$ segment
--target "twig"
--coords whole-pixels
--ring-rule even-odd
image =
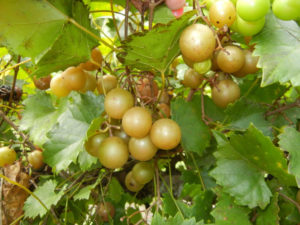
[[[154,1],[156,0],[150,0],[149,7],[149,30],[153,29],[152,28],[154,10],[156,6],[157,6],[163,2],[164,2],[164,0],[160,0],[157,2]]]
[[[116,30],[117,35],[120,41],[121,41],[121,37],[119,31],[116,21],[113,7],[113,0],[110,0],[110,4],[112,15],[113,22]],[[128,17],[127,20],[128,22]]]
[[[287,105],[285,105],[273,111],[268,112],[264,115],[267,117],[273,115],[277,113],[281,113],[281,112],[289,109],[295,107],[300,107],[300,99],[297,99],[295,102]]]
[[[296,206],[297,209],[300,214],[300,206],[297,202],[286,195],[280,192],[278,192],[280,196],[284,197],[283,198],[291,203]]]
[[[22,132],[19,129],[5,114],[1,109],[0,111],[0,115],[10,126],[14,128],[14,130],[18,132],[18,133],[22,138],[24,140],[24,144],[25,142],[31,150],[35,150],[36,149],[34,145],[29,141],[28,140],[27,136]]]
[[[124,34],[126,40],[128,36],[128,24],[129,10],[129,6],[130,0],[126,0],[125,15],[125,27],[124,31],[125,32]]]
[[[0,70],[0,74],[4,73],[5,72],[13,69],[19,67],[19,66],[29,62],[32,60],[30,59],[26,59],[28,60],[23,61],[12,66],[2,70],[1,72]]]

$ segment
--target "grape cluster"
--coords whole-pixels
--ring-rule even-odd
[[[158,106],[161,111],[152,113],[151,110],[143,106],[135,106],[137,102],[143,103],[151,103],[151,105],[155,105],[159,94],[158,87],[155,81],[149,78],[140,78],[136,83],[137,95],[137,99],[128,91],[122,88],[117,87],[117,81],[115,86],[105,85],[105,80],[103,76],[102,84],[103,93],[106,93],[104,103],[104,108],[109,122],[104,122],[112,129],[109,136],[106,131],[101,130],[86,141],[85,146],[86,151],[93,156],[97,157],[103,166],[111,169],[122,168],[126,163],[130,156],[134,159],[142,162],[138,163],[133,167],[132,171],[127,174],[125,181],[127,188],[131,191],[138,191],[153,178],[153,167],[149,161],[154,157],[159,149],[164,150],[170,150],[175,148],[181,141],[181,132],[179,127],[176,122],[165,117],[170,115],[170,110],[166,99],[170,100],[164,93]],[[149,172],[150,168],[152,172]]]

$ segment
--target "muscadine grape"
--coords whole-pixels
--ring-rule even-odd
[[[203,80],[203,76],[198,73],[194,70],[193,69],[189,69],[185,72],[184,76],[184,80],[183,78],[182,83],[185,87],[189,87],[195,89],[201,84]]]
[[[91,71],[99,69],[102,65],[103,58],[101,53],[99,49],[98,48],[94,48],[91,53],[91,59],[88,61],[79,65],[80,68],[84,70]]]
[[[14,150],[9,148],[10,147],[1,147],[0,150],[0,167],[4,167],[4,166],[12,164],[16,159],[17,155],[15,151]]]
[[[64,97],[68,95],[72,91],[66,85],[65,81],[62,77],[61,75],[57,75],[51,80],[50,84],[50,88],[53,94],[57,96],[58,97]]]
[[[97,85],[97,89],[99,94],[104,94],[104,89],[106,94],[111,90],[117,87],[118,82],[116,76],[111,75],[107,74],[109,75],[105,75],[98,78]]]
[[[169,9],[173,10],[177,10],[181,8],[185,5],[186,1],[184,0],[165,0],[165,3]]]
[[[135,165],[132,170],[132,176],[137,182],[141,184],[145,184],[149,182],[153,179],[154,175],[154,169],[151,163],[147,162],[140,162],[136,164]]]
[[[193,69],[200,74],[204,74],[208,72],[211,69],[212,63],[211,59],[207,59],[207,60],[201,62],[197,62],[193,64]]]
[[[162,118],[169,118],[171,114],[171,111],[169,105],[168,105],[164,103],[159,103],[157,106],[159,116]]]
[[[32,166],[34,169],[38,170],[42,168],[44,164],[43,160],[43,156],[42,152],[38,150],[34,150],[34,151],[28,154],[28,161]]]
[[[45,90],[49,88],[50,88],[50,83],[52,78],[51,75],[47,75],[49,76],[38,78],[38,80],[35,76],[33,79],[34,83],[36,87],[37,88],[41,90]]]
[[[275,0],[272,5],[272,10],[275,16],[282,20],[293,20],[298,19],[296,18],[300,16],[300,5],[299,8],[292,6],[294,5],[290,3],[293,1],[289,0]]]
[[[77,91],[84,88],[86,82],[87,76],[85,72],[81,69],[78,67],[70,67],[64,71],[61,75],[62,79],[64,79],[65,85],[71,90],[75,90]]]
[[[256,56],[253,56],[251,51],[247,50],[243,50],[243,52],[245,56],[245,62],[242,68],[238,71],[232,74],[237,77],[243,77],[249,74],[257,73],[256,72],[260,69],[258,68],[257,67],[258,59],[260,59]]]
[[[157,148],[152,142],[149,135],[148,136],[141,138],[131,138],[128,145],[130,154],[137,160],[142,161],[147,161],[153,158],[156,153],[158,149]]]
[[[212,4],[212,5],[209,10],[209,16],[210,20],[215,27],[221,28],[226,25],[229,27],[230,26],[234,23],[236,16],[236,12],[234,4],[230,1],[226,0],[219,0]]]
[[[211,57],[215,48],[216,43],[215,41],[215,37],[213,32],[207,25],[199,24],[194,24],[189,26],[181,33],[179,44],[182,55],[186,58],[192,61],[196,62],[200,62],[205,60]]]
[[[150,111],[142,107],[134,107],[128,110],[127,110],[122,119],[122,126],[124,130],[129,136],[139,138],[145,137],[149,132],[151,128],[152,124],[152,117]]]
[[[134,99],[131,93],[127,91],[120,88],[116,88],[112,90],[106,95],[104,102],[104,107],[107,114],[112,118],[117,119],[121,119],[127,110],[134,106]]]
[[[100,133],[91,137],[86,141],[85,146],[86,151],[91,155],[97,157],[100,145],[105,138],[107,138],[107,134],[101,133]]]
[[[130,135],[129,137],[123,129],[120,130],[115,130],[114,132],[114,136],[120,137],[127,145],[130,139]]]
[[[92,93],[95,89],[97,85],[96,77],[89,73],[86,73],[86,80],[85,85],[80,91],[80,92],[85,93],[88,91],[92,91]]]
[[[163,90],[163,91],[159,100],[160,103],[170,104],[170,101],[172,97],[171,94],[170,96],[167,90]],[[159,91],[158,96],[159,96],[161,91]]]
[[[109,202],[103,202],[105,203],[101,203],[98,208],[97,213],[101,218],[102,221],[107,222],[109,221],[109,219],[114,217],[115,213],[115,209],[113,205]]]
[[[159,90],[157,83],[153,79],[145,78],[141,78],[137,83],[137,90],[140,96],[142,101],[145,102],[149,102],[153,101],[158,94],[158,90]]]
[[[152,143],[160,149],[166,150],[170,150],[174,148],[180,143],[181,139],[181,132],[180,128],[176,122],[170,119],[158,119],[152,126],[150,134],[151,139]]]
[[[232,73],[237,71],[242,68],[243,65],[245,61],[245,57],[242,50],[238,47],[233,45],[229,45],[224,47],[225,50],[221,50],[217,55],[217,63],[220,69],[224,72],[228,73]]]
[[[144,185],[139,183],[134,179],[132,175],[132,171],[131,171],[126,175],[125,180],[125,184],[126,188],[132,192],[137,192],[141,190],[144,186]]]
[[[106,167],[107,168],[114,169],[123,167],[123,165],[127,162],[129,154],[127,146],[123,140],[121,138],[117,137],[107,137],[107,138],[103,140],[99,147],[98,154],[98,158],[102,165]]]
[[[239,87],[234,81],[230,80],[223,80],[221,81],[213,87],[212,92],[212,99],[214,103],[218,106],[222,108],[224,108],[230,103],[232,103],[237,100],[240,96],[240,89]]]
[[[179,18],[183,15],[184,11],[184,10],[183,6],[182,8],[176,10],[172,10],[172,14],[177,18]]]
[[[260,32],[263,28],[265,24],[265,17],[262,17],[261,19],[254,21],[246,21],[241,18],[242,17],[237,16],[236,24],[237,32],[243,35],[244,36],[252,36]]]
[[[238,0],[236,4],[236,9],[239,16],[243,19],[247,21],[255,21],[260,19],[265,16],[268,12],[270,8],[270,0]]]

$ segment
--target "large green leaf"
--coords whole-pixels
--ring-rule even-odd
[[[150,31],[143,33],[134,34],[129,36],[128,40],[123,43],[121,47],[123,50],[119,55],[119,59],[126,65],[134,68],[138,68],[142,70],[151,70],[153,69],[161,71],[165,71],[168,66],[179,53],[180,52],[179,45],[179,39],[181,32],[188,24],[190,18],[195,15],[195,11],[191,11],[183,15],[180,19],[174,20],[167,25],[158,25]]]
[[[79,154],[84,151],[83,143],[86,138],[86,134],[90,126],[90,123],[96,118],[100,116],[104,109],[103,104],[103,96],[96,96],[90,92],[87,94],[80,94],[73,92],[69,100],[67,108],[58,118],[58,123],[49,131],[47,135],[49,139],[44,146],[45,149],[44,154],[44,158],[45,162],[58,171],[65,169],[73,162],[75,163]],[[80,164],[82,169],[86,169],[89,167],[84,164]],[[90,156],[90,160],[95,160],[95,158]],[[85,162],[90,163],[86,159]]]
[[[64,69],[72,65],[76,65],[88,59],[92,48],[96,46],[98,42],[93,39],[88,35],[70,22],[70,17],[79,24],[92,32],[96,32],[90,27],[89,12],[80,1],[70,0],[63,1],[55,0],[43,0],[39,1],[35,0],[0,0],[0,44],[5,46],[12,50],[15,54],[19,54],[23,56],[31,57],[36,66],[34,73],[39,76],[46,76],[51,72]]]
[[[279,225],[279,218],[278,214],[280,209],[279,210],[278,201],[278,193],[276,193],[273,197],[270,204],[265,210],[258,210],[258,215],[256,221],[256,225]]]
[[[281,148],[285,149],[284,150],[289,152],[289,172],[294,175],[295,175],[297,182],[299,188],[300,186],[300,147],[299,149],[300,143],[300,133],[295,129],[291,127],[286,127],[288,128],[285,128],[283,133],[279,136],[280,141],[279,143]]]
[[[229,141],[220,133],[214,132],[218,145],[218,151],[214,154],[217,159],[217,167],[210,174],[216,179],[217,183],[223,186],[225,192],[235,197],[236,203],[243,205],[247,205],[251,208],[258,206],[264,208],[270,203],[271,192],[264,179],[266,173],[271,174],[279,179],[283,184],[294,185],[295,183],[294,177],[287,173],[287,163],[280,150],[274,146],[270,139],[262,134],[262,133],[253,126],[250,126],[246,132],[243,135],[235,134],[231,136]]]
[[[181,129],[182,139],[182,145],[185,151],[192,151],[201,154],[205,149],[208,145],[210,140],[210,133],[209,129],[206,125],[202,120],[201,113],[201,100],[199,96],[195,96],[190,102],[187,102],[183,99],[179,98],[172,102],[171,106],[172,110],[172,117],[179,125]]]
[[[269,121],[265,120],[265,116],[264,116],[266,109],[260,105],[252,102],[246,101],[246,99],[242,98],[233,105],[229,107],[226,111],[227,116],[225,121],[229,125],[227,125],[230,129],[245,130],[248,128],[251,123],[252,123],[260,130],[266,135],[271,136],[272,132],[271,125]]]
[[[250,221],[249,220],[248,215],[250,212],[249,208],[238,206],[236,205],[233,200],[230,196],[223,193],[222,194],[218,199],[218,201],[215,208],[211,213],[215,219],[215,224],[218,225],[251,225]]]
[[[37,216],[41,216],[41,217],[45,215],[52,205],[56,205],[57,203],[61,198],[64,194],[64,190],[63,188],[60,192],[54,191],[57,186],[57,182],[54,180],[48,180],[48,181],[41,185],[37,187],[37,188],[34,192],[34,193],[41,201],[47,208],[47,210],[45,209],[37,199],[32,196],[29,197],[26,201],[24,205],[25,217],[32,218],[36,218]]]
[[[59,108],[57,109],[54,107],[50,95],[43,92],[36,92],[38,93],[28,98],[23,102],[25,105],[25,109],[23,113],[21,122],[20,127],[23,130],[28,130],[31,138],[36,145],[41,146],[47,141],[46,133],[52,128],[57,121],[57,119],[64,109],[64,102],[61,103]]]
[[[300,65],[298,60],[300,56],[300,29],[296,22],[292,20],[290,21],[283,21],[278,19],[271,13],[266,16],[266,23],[264,29],[257,35],[253,37],[253,43],[256,43],[254,54],[260,57],[258,65],[260,67],[262,67],[263,73],[262,86],[265,86],[274,83],[278,82],[283,83],[289,81],[295,86],[300,86]]]

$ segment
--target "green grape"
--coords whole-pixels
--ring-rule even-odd
[[[292,3],[291,4],[292,0],[275,0],[272,5],[272,9],[275,16],[282,20],[292,20],[297,19],[298,16],[300,16],[300,7],[298,8],[297,9],[296,4]]]
[[[211,59],[207,59],[207,60],[201,62],[197,62],[193,64],[193,66],[194,70],[200,74],[204,74],[210,70],[212,65],[212,63]]]
[[[238,0],[236,5],[236,9],[239,16],[245,20],[248,21],[255,21],[260,19],[265,16],[268,12],[270,8],[270,0]]]
[[[242,17],[237,16],[236,24],[237,26],[237,32],[243,35],[244,36],[252,36],[258,33],[263,29],[265,22],[265,17],[263,17],[260,19],[256,21],[246,21],[241,18]]]

